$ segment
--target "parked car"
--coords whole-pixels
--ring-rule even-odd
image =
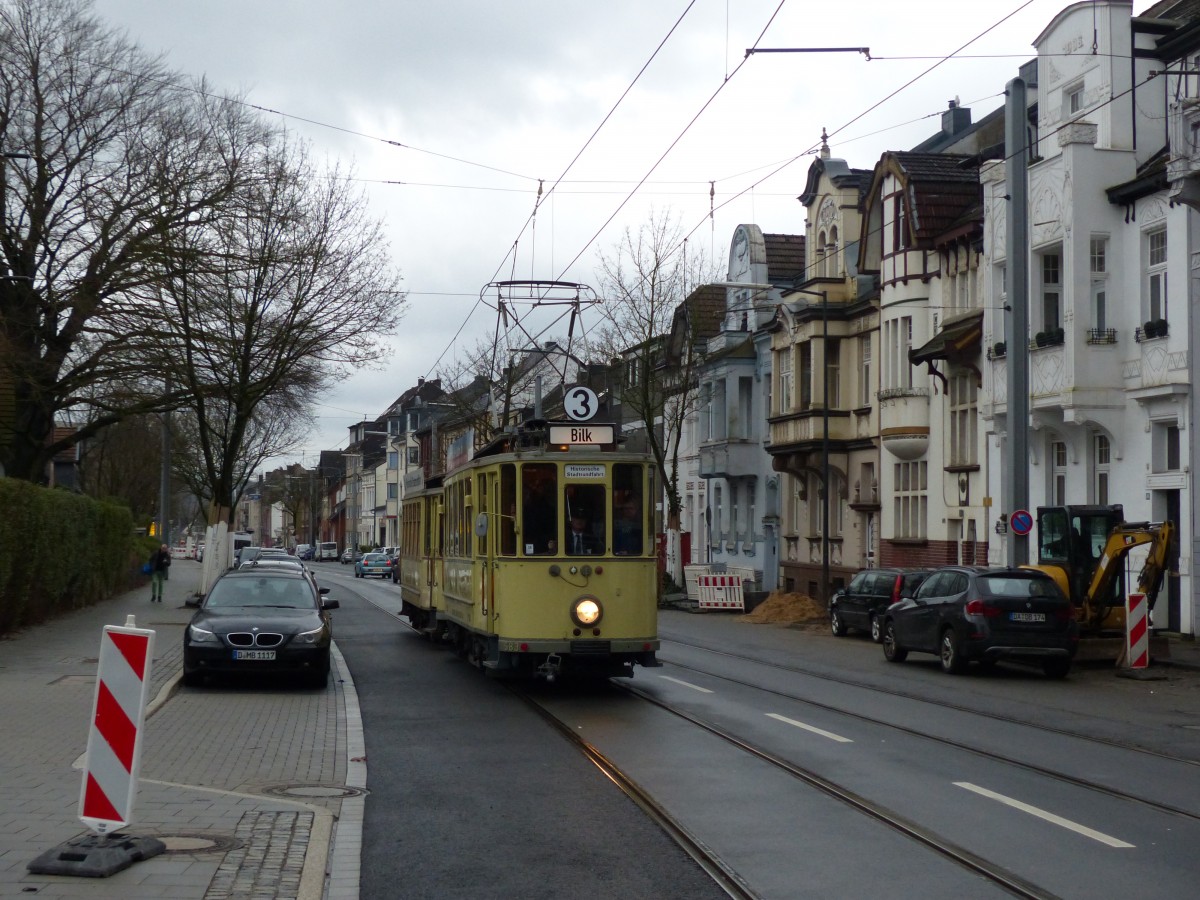
[[[301,544],[297,544],[295,548],[295,554],[296,558],[307,561],[313,559],[314,555],[314,549],[312,545],[305,543]]]
[[[337,560],[339,556],[336,542],[320,542],[316,547],[314,553],[314,559],[318,561],[325,560]]]
[[[957,566],[938,569],[923,582],[915,595],[889,607],[882,616],[883,650],[886,660],[902,663],[911,650],[938,655],[944,672],[961,674],[972,659],[987,664],[1010,658],[1039,662],[1046,676],[1061,678],[1067,676],[1078,645],[1078,628],[1072,604],[1053,579],[1044,572],[1026,569]]]
[[[834,594],[830,602],[830,624],[833,635],[843,637],[853,628],[869,633],[876,642],[881,642],[880,615],[887,607],[905,597],[912,597],[933,569],[908,569],[891,567],[864,569],[854,575],[849,585]]]
[[[355,577],[378,576],[382,578],[390,578],[392,559],[382,552],[370,552],[362,555],[355,563]]]
[[[229,571],[216,580],[203,600],[188,600],[187,605],[198,607],[183,635],[183,682],[195,685],[207,674],[243,674],[251,672],[286,672],[301,675],[314,685],[325,685],[329,673],[332,630],[330,611],[339,607],[339,601],[324,597],[329,588],[319,588],[308,573],[289,566],[264,563],[258,567]]]
[[[343,552],[340,558],[341,564],[354,563],[359,559],[360,555],[358,551],[352,547],[347,547]]]

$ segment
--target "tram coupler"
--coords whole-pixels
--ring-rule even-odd
[[[557,654],[552,653],[547,656],[545,661],[539,666],[536,673],[538,677],[543,678],[549,683],[553,683],[561,673],[562,669],[562,658]]]

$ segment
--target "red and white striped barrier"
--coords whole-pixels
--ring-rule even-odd
[[[1144,669],[1148,667],[1149,659],[1149,632],[1148,607],[1144,593],[1130,593],[1127,598],[1126,620],[1127,632],[1127,655],[1128,667],[1134,669]]]
[[[90,828],[102,836],[118,830],[130,823],[138,785],[143,726],[153,655],[155,631],[133,627],[133,616],[129,616],[126,626],[104,626],[92,718],[88,739],[79,817]]]
[[[710,574],[698,576],[699,609],[730,609],[744,611],[743,578],[740,574]]]

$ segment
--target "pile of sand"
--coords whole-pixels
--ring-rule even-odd
[[[741,617],[742,621],[753,623],[786,624],[810,624],[823,623],[827,617],[823,607],[809,596],[803,594],[774,591],[751,612]]]

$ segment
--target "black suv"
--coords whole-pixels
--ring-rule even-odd
[[[847,587],[836,592],[830,601],[830,624],[833,635],[841,637],[847,634],[849,629],[854,628],[868,632],[877,643],[881,642],[880,613],[903,597],[912,597],[933,569],[872,568],[859,571]]]
[[[1054,580],[1044,572],[1027,569],[956,566],[939,569],[928,578],[914,596],[888,608],[882,618],[884,658],[892,662],[902,662],[911,650],[938,655],[944,672],[955,674],[963,672],[972,659],[989,665],[1002,658],[1016,658],[1039,663],[1047,676],[1057,678],[1067,676],[1078,645],[1078,628],[1072,604]]]

